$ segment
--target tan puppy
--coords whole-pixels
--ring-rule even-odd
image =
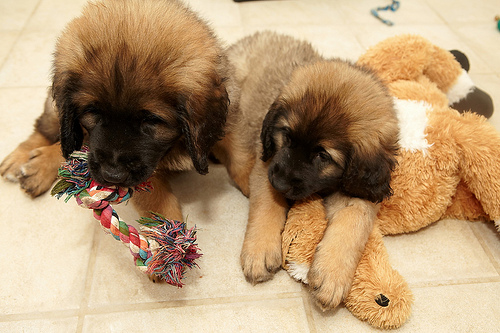
[[[267,32],[245,38],[229,49],[228,56],[237,68],[235,76],[241,87],[240,107],[249,125],[250,141],[258,142],[258,127],[262,123],[261,143],[255,145],[262,158],[256,161],[250,180],[250,207],[248,225],[241,255],[242,268],[248,281],[255,283],[268,280],[281,266],[281,236],[290,203],[315,193],[323,196],[329,222],[325,235],[317,248],[308,278],[312,293],[322,309],[336,307],[349,291],[356,267],[373,224],[379,202],[391,194],[390,175],[395,163],[398,130],[392,99],[380,81],[368,71],[340,60],[324,60],[306,43]]]
[[[34,133],[5,158],[0,167],[0,174],[9,180],[18,181],[26,192],[34,197],[48,190],[56,177],[59,164],[74,150],[80,149],[84,141],[90,145],[89,166],[92,177],[103,184],[132,187],[150,178],[155,191],[138,193],[132,199],[142,215],[152,210],[176,220],[183,220],[181,208],[168,183],[168,175],[173,171],[195,169],[203,175],[208,172],[208,156],[212,149],[218,159],[226,165],[230,174],[243,193],[248,194],[248,178],[253,162],[253,150],[241,143],[235,133],[238,127],[238,88],[228,80],[229,70],[219,42],[207,24],[177,0],[104,0],[88,4],[81,15],[68,24],[57,42],[53,65],[53,85],[43,113],[36,122]]]
[[[216,143],[217,157],[228,166],[229,171],[244,193],[248,194],[249,153],[239,143],[233,132],[238,118],[238,93],[234,85],[225,80],[228,76],[227,61],[217,39],[204,21],[178,1],[152,0],[110,0],[88,4],[84,9],[82,15],[69,23],[57,42],[53,66],[53,86],[42,116],[37,120],[34,133],[2,162],[0,173],[6,178],[18,182],[31,196],[38,196],[51,186],[60,162],[85,141],[90,145],[89,164],[92,176],[105,185],[135,186],[153,176],[154,194],[141,194],[136,201],[142,211],[152,210],[160,212],[171,218],[182,219],[181,209],[171,192],[165,175],[169,172],[194,168],[200,173],[205,174],[208,168],[207,156]],[[225,131],[227,136],[220,141]]]

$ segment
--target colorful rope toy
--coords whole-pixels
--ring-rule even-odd
[[[87,164],[88,154],[88,147],[83,147],[81,151],[77,151],[71,154],[69,159],[60,167],[58,174],[60,179],[52,189],[51,194],[59,198],[66,194],[65,203],[73,196],[79,205],[93,210],[94,218],[99,221],[105,231],[128,246],[135,260],[135,264],[141,271],[158,276],[169,284],[179,287],[183,286],[182,280],[186,267],[198,266],[194,261],[202,255],[196,243],[196,227],[187,230],[185,223],[168,219],[154,212],[151,218],[142,217],[137,221],[142,225],[140,234],[135,227],[120,220],[116,211],[112,208],[111,203],[119,204],[129,199],[135,189],[112,186],[106,187],[101,185],[91,179]],[[148,191],[152,189],[150,183],[143,183],[134,188],[139,191]]]

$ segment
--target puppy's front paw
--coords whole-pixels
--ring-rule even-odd
[[[352,283],[356,266],[353,269],[350,264],[340,258],[336,257],[338,254],[326,251],[322,251],[319,247],[316,253],[307,277],[310,290],[318,306],[323,310],[332,309],[339,305],[341,301],[345,299],[351,288]]]
[[[21,166],[26,163],[29,159],[30,155],[30,150],[22,148],[23,147],[18,147],[5,158],[0,165],[0,175],[6,179],[12,182],[19,182],[22,175],[21,170]]]
[[[55,150],[53,146],[47,146],[34,149],[30,152],[28,161],[20,167],[21,176],[19,178],[20,184],[27,194],[31,195],[32,197],[36,197],[50,189],[57,176],[57,171],[63,160],[63,159],[59,151]]]
[[[246,237],[241,254],[241,263],[244,274],[248,282],[254,284],[267,281],[272,278],[275,273],[281,268],[281,241],[279,237],[276,239],[263,238],[257,239],[251,239],[250,237]]]

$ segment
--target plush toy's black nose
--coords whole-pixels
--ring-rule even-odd
[[[477,87],[474,88],[469,94],[459,101],[449,106],[460,112],[472,111],[483,116],[487,118],[491,117],[494,111],[493,101],[489,94],[485,92]]]
[[[390,301],[385,295],[381,294],[379,294],[375,300],[377,304],[383,307],[387,307],[388,306]]]

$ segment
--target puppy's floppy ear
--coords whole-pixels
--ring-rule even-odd
[[[395,149],[389,149],[388,151],[381,149],[377,152],[373,154],[362,153],[356,150],[351,157],[342,178],[342,191],[351,196],[366,199],[372,202],[377,203],[392,195],[392,190],[390,186],[391,174],[396,164],[396,160],[394,157]]]
[[[62,152],[64,157],[68,158],[73,151],[80,149],[83,143],[83,132],[77,116],[77,106],[72,99],[74,94],[79,88],[79,76],[75,73],[65,73],[59,74],[54,74],[52,89],[52,95],[58,109],[60,122],[60,139]]]
[[[192,94],[188,98],[182,97],[178,104],[179,118],[189,154],[197,171],[201,174],[208,174],[208,156],[213,145],[224,136],[224,130],[229,102],[228,95],[222,80],[212,88],[208,93],[206,92],[198,95]]]
[[[271,106],[264,119],[260,136],[263,148],[261,159],[265,162],[271,158],[276,152],[276,147],[273,136],[274,136],[275,126],[279,116],[283,114],[284,110],[283,106],[279,102],[275,101]]]

